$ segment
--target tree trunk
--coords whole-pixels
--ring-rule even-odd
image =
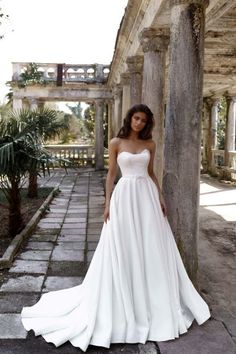
[[[19,184],[17,180],[17,179],[12,178],[10,182],[11,182],[11,188],[9,191],[9,200],[8,198],[9,204],[9,232],[12,237],[13,237],[22,230],[23,226],[24,226],[21,211],[21,198]]]
[[[37,171],[30,171],[29,176],[29,180],[28,193],[28,197],[31,198],[38,197],[38,192],[37,175]]]

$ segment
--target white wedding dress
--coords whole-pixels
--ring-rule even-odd
[[[109,348],[111,343],[144,343],[148,340],[155,341],[164,341],[173,339],[186,332],[195,318],[200,325],[210,317],[208,306],[195,289],[192,284],[185,270],[171,230],[167,219],[163,214],[159,200],[157,187],[148,174],[147,169],[150,157],[149,149],[145,149],[140,153],[134,154],[124,151],[118,155],[118,161],[122,174],[113,192],[110,203],[110,220],[103,224],[100,239],[86,275],[82,284],[71,288],[47,293],[33,306],[22,308],[22,321],[26,330],[33,329],[36,335],[42,335],[47,342],[51,342],[58,346],[69,340],[73,345],[85,351],[90,344]]]

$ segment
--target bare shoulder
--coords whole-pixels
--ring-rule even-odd
[[[148,140],[147,141],[148,148],[151,152],[155,152],[156,146],[156,144],[154,140],[150,139]]]
[[[117,152],[119,148],[120,142],[121,139],[117,137],[115,137],[111,139],[109,143],[109,148],[110,152],[113,151],[113,152]]]

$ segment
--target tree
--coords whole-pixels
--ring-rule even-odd
[[[0,185],[3,192],[4,193],[9,204],[9,231],[11,236],[15,236],[24,226],[21,211],[21,197],[20,192],[25,178],[32,165],[38,157],[38,153],[37,152],[39,148],[37,137],[34,133],[30,134],[25,128],[25,124],[13,117],[9,118],[3,118],[0,122]]]
[[[84,113],[84,123],[88,133],[88,138],[93,144],[95,140],[95,109],[94,104],[92,104],[87,108],[86,109]]]
[[[40,143],[40,148],[37,152],[37,156],[40,157],[42,153],[42,144],[49,139],[59,135],[63,131],[67,129],[66,123],[59,121],[57,111],[46,108],[39,108],[41,109],[29,110],[23,109],[17,112],[13,112],[12,117],[25,124],[25,130],[30,133],[35,132],[37,135],[37,139],[39,145]],[[35,159],[33,163],[29,172],[29,180],[28,195],[30,198],[37,197],[38,191],[37,179],[41,165],[41,159]]]

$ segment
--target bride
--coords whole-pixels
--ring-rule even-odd
[[[180,334],[185,333],[195,319],[199,325],[210,317],[209,308],[192,284],[184,267],[167,219],[167,209],[156,177],[153,171],[153,164],[155,153],[155,144],[151,138],[154,121],[152,112],[146,105],[134,105],[129,111],[117,136],[111,140],[109,146],[109,169],[106,181],[106,196],[103,225],[99,242],[82,284],[74,287],[44,294],[36,304],[30,307],[24,307],[21,314],[23,324],[26,330],[34,329],[35,335],[42,335],[46,341],[59,346],[69,340],[73,345],[85,351],[90,344],[109,348],[111,343],[144,343],[148,340],[155,341],[163,341],[178,338]],[[122,175],[113,191],[113,186],[117,170],[117,163],[121,170]]]

